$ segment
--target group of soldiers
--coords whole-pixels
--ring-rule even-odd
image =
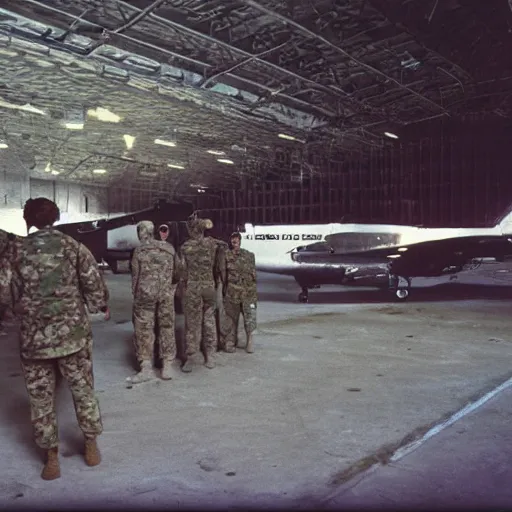
[[[93,255],[83,244],[52,227],[60,216],[58,205],[46,198],[28,199],[23,213],[28,233],[32,226],[38,230],[22,238],[0,230],[0,304],[10,304],[20,324],[20,347],[21,367],[28,394],[35,442],[45,453],[45,462],[41,475],[46,481],[60,478],[59,443],[55,401],[55,391],[59,372],[67,382],[73,397],[77,419],[84,436],[84,459],[87,465],[95,466],[102,462],[96,439],[104,431],[99,406],[94,390],[92,355],[93,343],[90,314],[102,313],[109,319],[109,291]],[[199,352],[202,339],[205,365],[213,369],[216,349],[233,352],[237,343],[238,317],[243,313],[247,338],[247,352],[252,352],[252,334],[256,325],[256,275],[253,254],[240,248],[240,234],[231,235],[230,246],[204,234],[212,225],[211,221],[194,216],[187,222],[190,238],[177,250],[165,240],[155,240],[153,223],[145,221],[137,225],[140,244],[133,253],[132,266],[133,314],[135,349],[141,369],[130,381],[140,382],[151,378],[155,331],[158,337],[162,362],[162,378],[169,379],[174,376],[176,355],[174,297],[178,290],[183,304],[185,320],[186,359],[182,371],[191,371],[193,356]],[[217,337],[216,308],[220,311],[220,338]],[[222,299],[217,301],[217,290],[222,290]]]
[[[246,351],[251,354],[254,350],[252,334],[256,327],[257,292],[254,254],[240,247],[241,237],[239,233],[232,233],[229,244],[204,234],[214,226],[210,220],[192,216],[187,223],[189,238],[177,250],[167,241],[168,227],[162,224],[159,230],[161,240],[155,240],[153,222],[143,221],[136,225],[140,244],[135,250],[131,261],[133,302],[134,346],[141,371],[127,380],[135,384],[152,379],[155,338],[155,332],[159,342],[159,357],[162,364],[161,377],[166,380],[175,377],[177,351],[175,335],[175,312],[174,301],[177,294],[182,303],[185,320],[185,336],[186,358],[181,368],[184,372],[192,372],[195,356],[203,353],[205,366],[210,369],[215,367],[215,356],[217,351],[234,352],[238,343],[238,321],[242,313],[247,338]]]

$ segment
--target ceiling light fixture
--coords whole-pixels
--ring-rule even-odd
[[[279,138],[287,140],[294,141],[304,144],[305,144],[306,141],[302,139],[299,139],[293,136],[285,134],[280,133],[278,136]]]
[[[92,172],[95,174],[105,174],[107,171],[104,169],[94,169]]]
[[[175,147],[176,145],[176,143],[172,141],[168,141],[160,139],[159,140],[158,138],[154,140],[154,143],[160,145],[171,147]]]
[[[13,103],[8,102],[2,99],[0,99],[0,107],[2,107],[19,110],[26,112],[35,113],[41,115],[46,115],[48,114],[44,111],[35,107],[34,107],[28,103],[27,103],[23,105],[17,105]]]
[[[65,127],[70,130],[82,130],[84,127],[84,123],[65,123]]]
[[[122,136],[124,137],[123,138],[125,143],[128,150],[130,150],[132,149],[136,138],[130,135],[126,134]]]
[[[52,175],[59,175],[60,173],[59,171],[53,170],[51,172]]]
[[[168,164],[166,165],[170,168],[179,169],[185,169],[185,167],[181,165],[175,164]]]
[[[228,159],[221,158],[216,160],[218,161],[218,162],[231,165],[235,163],[232,160]]]
[[[8,147],[7,143],[6,143],[2,141],[0,141],[0,149],[7,149]]]
[[[48,162],[45,168],[45,172],[51,172],[51,164],[49,163]]]
[[[113,113],[107,109],[100,107],[95,108],[97,109],[90,109],[86,112],[89,116],[97,119],[100,121],[105,122],[117,123],[121,121],[121,117]]]
[[[207,153],[214,155],[219,156],[225,155],[225,152],[223,151],[211,150],[207,150]]]
[[[390,132],[384,132],[384,135],[390,138],[394,139],[398,139],[399,137],[396,135]]]

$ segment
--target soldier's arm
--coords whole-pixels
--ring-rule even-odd
[[[139,251],[135,249],[132,256],[131,263],[131,269],[132,289],[132,293],[135,297],[135,293],[137,288],[138,278],[139,280],[140,267],[138,255]]]
[[[13,274],[11,264],[8,258],[2,257],[0,260],[0,299],[2,299],[10,294],[11,283]]]
[[[78,249],[78,275],[82,296],[88,309],[91,314],[95,314],[101,311],[106,312],[108,308],[109,292],[94,256],[86,246],[80,243]]]
[[[257,277],[255,260],[255,256],[253,252],[249,252],[249,257],[250,267],[249,269],[251,277],[253,282],[256,283]]]
[[[216,257],[215,262],[215,273],[220,281],[221,285],[225,285],[227,276],[226,273],[226,249],[227,245],[221,243],[217,245]]]

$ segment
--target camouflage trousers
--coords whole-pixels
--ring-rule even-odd
[[[185,320],[185,330],[186,352],[187,356],[192,356],[201,350],[201,339],[203,342],[206,355],[210,355],[217,351],[217,330],[215,313],[216,307],[216,292],[214,283],[191,282],[187,282],[183,295],[183,308]]]
[[[38,446],[47,450],[58,446],[58,430],[55,403],[55,395],[58,371],[70,386],[79,427],[87,438],[92,439],[101,434],[103,429],[99,404],[94,392],[94,384],[92,354],[92,340],[88,340],[86,346],[78,352],[64,357],[53,359],[35,360],[21,359],[21,365],[28,393],[35,441]]]
[[[238,345],[238,329],[240,314],[242,314],[244,322],[244,328],[247,335],[251,333],[256,329],[257,321],[257,303],[248,301],[236,302],[227,297],[224,301],[225,318],[223,323],[221,344],[223,349],[231,349]]]
[[[174,292],[175,286],[169,292],[169,294],[157,300],[150,301],[146,299],[142,301],[135,298],[133,308],[134,341],[136,356],[139,363],[150,360],[153,361],[156,332],[158,337],[159,352],[158,355],[162,361],[173,361],[176,357],[175,317],[174,300]]]

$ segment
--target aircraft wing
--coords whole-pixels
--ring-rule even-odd
[[[321,266],[360,265],[380,265],[387,263],[391,273],[397,275],[405,277],[431,277],[460,271],[466,265],[476,260],[491,258],[501,261],[512,257],[512,241],[506,236],[469,236],[422,242],[413,244],[344,251],[331,246],[328,241],[301,247],[291,253],[292,258],[295,262],[302,263],[316,264]]]

